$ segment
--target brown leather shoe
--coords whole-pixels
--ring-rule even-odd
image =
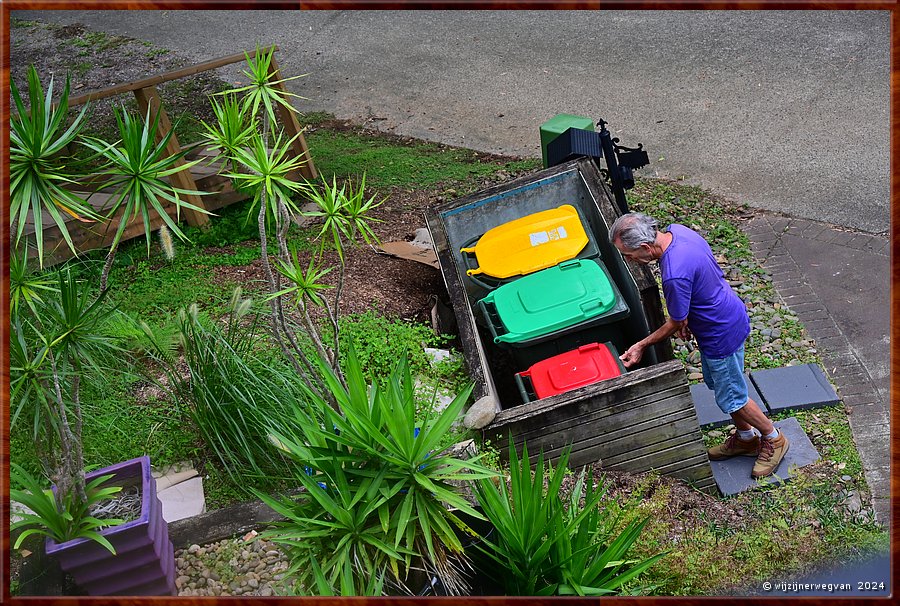
[[[724,443],[708,449],[708,456],[710,460],[719,460],[735,456],[758,456],[760,441],[758,436],[754,436],[751,440],[741,440],[738,433],[734,433],[728,437]]]
[[[789,442],[783,432],[779,431],[778,436],[774,439],[761,438],[758,458],[753,468],[752,473],[752,478],[760,478],[772,475],[782,460],[789,448]]]

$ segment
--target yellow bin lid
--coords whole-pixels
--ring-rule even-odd
[[[497,278],[505,278],[532,273],[558,264],[576,257],[589,241],[577,211],[573,205],[563,205],[557,208],[531,214],[495,227],[486,232],[473,247],[460,249],[464,253],[474,253],[479,267],[467,270],[467,275],[485,274]]]

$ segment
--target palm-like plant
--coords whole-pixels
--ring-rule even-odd
[[[14,81],[9,84],[17,112],[10,117],[10,207],[12,224],[15,233],[14,244],[19,247],[29,215],[33,221],[37,254],[40,265],[44,263],[44,213],[48,214],[73,253],[77,254],[65,221],[65,214],[85,222],[101,220],[100,216],[87,201],[65,187],[75,181],[64,164],[64,151],[77,137],[84,124],[86,105],[67,128],[64,123],[68,110],[69,82],[68,77],[55,107],[52,101],[55,80],[51,78],[45,95],[36,70],[32,64],[27,73],[30,106],[26,108]]]
[[[201,159],[180,163],[189,149],[169,155],[166,148],[174,130],[170,131],[157,143],[158,113],[151,121],[149,107],[146,119],[134,118],[123,107],[115,112],[121,140],[111,144],[98,138],[87,138],[85,144],[107,162],[100,173],[106,177],[105,186],[112,189],[109,217],[123,208],[122,216],[112,242],[101,274],[100,289],[106,291],[109,273],[122,237],[130,221],[140,217],[143,223],[148,255],[150,250],[151,211],[155,211],[169,230],[183,241],[187,238],[165,209],[167,203],[174,204],[179,219],[182,207],[208,214],[206,210],[183,200],[182,195],[202,195],[206,193],[174,187],[163,178],[188,169]]]
[[[10,281],[10,305],[11,313],[16,313],[20,303],[25,303],[34,313],[36,304],[42,301],[41,295],[47,295],[55,291],[53,286],[54,282],[50,275],[33,271],[29,266],[23,249],[15,248],[11,252],[9,259]]]
[[[264,53],[258,45],[253,57],[245,53],[248,69],[242,71],[249,81],[248,85],[227,91],[221,94],[244,93],[243,107],[250,110],[251,115],[255,115],[261,107],[264,109],[263,116],[271,124],[276,123],[275,106],[279,105],[290,111],[297,111],[290,102],[289,98],[305,99],[298,95],[285,91],[281,85],[285,82],[303,77],[305,74],[277,80],[273,76],[274,47],[267,49]]]
[[[632,522],[616,536],[614,531],[619,526],[620,518],[607,515],[600,507],[605,490],[595,487],[583,469],[566,503],[559,494],[571,450],[565,449],[554,468],[540,455],[533,467],[525,444],[521,459],[510,445],[510,485],[481,480],[476,486],[476,495],[485,515],[494,526],[495,534],[478,544],[478,548],[495,564],[491,574],[504,586],[507,595],[586,595],[595,596],[613,594],[625,583],[635,578],[666,554],[659,554],[641,561],[628,559],[627,555],[645,525],[646,519]]]
[[[276,235],[279,256],[283,259],[288,257],[286,234],[291,222],[291,215],[300,212],[292,197],[301,189],[300,184],[290,178],[290,174],[306,162],[301,158],[290,155],[292,142],[299,134],[286,141],[281,133],[277,134],[269,147],[266,138],[255,132],[249,139],[248,147],[237,149],[230,158],[241,169],[225,174],[234,181],[236,187],[250,193],[252,202],[247,215],[256,212],[258,229],[261,245],[261,258],[270,293],[281,291],[279,274],[273,272],[269,257],[267,228],[271,225]],[[313,376],[313,368],[288,328],[280,298],[274,298],[270,300],[271,317],[274,335],[282,351],[298,373],[310,380]]]
[[[57,284],[52,297],[48,295],[35,302],[34,309],[19,307],[10,315],[16,338],[11,339],[10,394],[13,424],[27,410],[32,412],[35,444],[47,474],[56,486],[56,504],[60,515],[73,516],[72,525],[89,531],[92,524],[80,525],[92,497],[86,490],[84,478],[84,460],[82,446],[82,411],[80,394],[82,381],[107,368],[114,357],[122,353],[115,338],[108,335],[106,329],[111,310],[105,304],[105,292],[95,297],[89,284],[79,282],[68,268],[57,273]]]
[[[11,464],[10,479],[13,484],[23,486],[26,490],[10,489],[10,499],[26,506],[32,513],[20,513],[21,520],[10,524],[10,531],[26,528],[15,541],[14,548],[18,548],[27,537],[34,534],[48,537],[59,543],[79,538],[86,538],[98,542],[115,555],[115,550],[112,544],[98,532],[102,528],[123,523],[125,520],[108,518],[99,519],[91,515],[91,507],[113,497],[121,491],[121,487],[103,485],[113,477],[113,474],[100,476],[92,480],[85,487],[86,499],[82,501],[78,500],[70,493],[58,500],[51,490],[44,489],[40,482],[19,465]]]
[[[212,150],[228,159],[233,158],[243,147],[247,146],[251,138],[258,131],[258,125],[256,119],[246,111],[243,105],[233,92],[223,96],[221,104],[214,96],[210,99],[216,122],[213,126],[202,121],[204,130],[203,137]]]
[[[276,109],[297,112],[290,100],[304,98],[284,90],[284,83],[300,76],[278,80],[274,66],[274,48],[263,51],[258,47],[253,57],[247,56],[248,69],[244,71],[250,84],[218,93],[226,99],[221,103],[212,100],[218,124],[206,127],[206,140],[229,168],[221,173],[231,179],[236,189],[250,193],[253,201],[250,212],[257,211],[257,225],[261,243],[261,257],[268,284],[273,334],[283,353],[298,373],[310,384],[321,387],[313,362],[298,342],[284,305],[283,297],[291,293],[304,331],[313,343],[317,355],[327,360],[340,378],[339,324],[337,320],[344,283],[345,248],[363,242],[370,243],[378,241],[371,226],[376,221],[372,212],[381,202],[365,194],[365,175],[357,188],[351,182],[338,186],[336,178],[319,184],[295,182],[293,176],[306,160],[292,154],[292,145],[298,135],[288,141],[276,127]],[[305,270],[298,257],[287,245],[287,233],[293,219],[300,214],[323,220],[323,226],[318,235],[320,260],[313,260]],[[321,259],[326,247],[332,245],[338,254],[340,265],[333,301],[321,295],[324,287],[319,280],[330,270],[321,268]],[[321,329],[314,321],[308,305],[314,305],[324,309],[334,341],[327,345]],[[273,271],[268,248],[269,234],[274,234],[277,247],[277,271]],[[295,200],[300,193],[316,204],[314,210],[302,212]],[[332,396],[326,390],[319,393],[328,399]],[[285,278],[289,284],[282,288]]]
[[[258,496],[288,518],[263,535],[286,546],[291,551],[297,580],[306,587],[321,587],[323,582],[334,591],[359,593],[375,577],[388,573],[392,583],[402,586],[407,574],[419,558],[428,573],[440,575],[446,586],[461,593],[465,585],[458,571],[463,561],[462,546],[453,528],[466,526],[447,506],[483,519],[457,492],[452,482],[472,480],[497,475],[474,459],[463,461],[440,451],[439,444],[466,401],[471,385],[441,412],[417,422],[414,385],[407,362],[402,360],[384,388],[367,385],[352,348],[343,367],[346,387],[328,363],[320,360],[318,367],[341,412],[332,409],[326,400],[307,387],[307,402],[298,404],[291,428],[272,428],[271,441],[296,461],[296,478],[307,490],[300,498]]]
[[[377,243],[378,239],[372,228],[372,224],[379,221],[371,212],[384,202],[373,196],[365,197],[365,174],[357,187],[349,181],[338,186],[336,177],[330,183],[323,178],[320,187],[308,182],[304,184],[304,192],[310,201],[314,203],[315,209],[303,211],[302,215],[320,220],[323,224],[317,235],[318,242],[317,253],[321,259],[330,244],[338,254],[339,260],[337,285],[332,303],[323,298],[314,302],[325,309],[327,318],[330,322],[333,339],[329,347],[324,346],[324,341],[309,319],[309,315],[303,301],[296,301],[305,319],[308,333],[312,335],[320,350],[319,354],[329,360],[334,371],[340,376],[340,348],[338,315],[345,282],[345,249],[362,243]],[[302,269],[295,255],[284,260],[282,273],[287,277],[302,275]]]

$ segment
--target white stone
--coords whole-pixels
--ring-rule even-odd
[[[429,385],[429,381],[425,380],[421,377],[417,377],[415,381],[414,386],[417,396],[434,404],[433,408],[435,412],[442,411],[452,403],[456,396],[452,393],[442,387],[438,386],[436,390],[434,385]]]
[[[425,248],[433,248],[433,242],[430,233],[427,228],[419,228],[415,230],[415,234],[411,244]]]
[[[476,457],[477,452],[477,448],[473,439],[469,439],[452,445],[448,450],[449,455],[457,459],[465,460]]]
[[[498,409],[497,403],[493,396],[487,395],[480,398],[470,407],[465,416],[464,421],[465,428],[473,429],[481,429],[490,423],[496,416]]]
[[[450,350],[426,347],[424,349],[425,354],[429,357],[430,362],[434,365],[448,359],[452,360],[455,357]]]

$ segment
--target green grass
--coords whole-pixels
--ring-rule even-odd
[[[475,151],[443,147],[433,144],[419,142],[403,146],[374,135],[339,131],[317,130],[305,136],[313,153],[317,169],[326,179],[335,174],[340,178],[357,178],[365,172],[368,185],[380,188],[392,187],[426,189],[440,183],[465,183],[491,175],[499,170],[514,172],[536,168],[540,162],[530,159],[513,161],[503,164],[479,163]]]
[[[158,255],[148,259],[125,254],[122,263],[116,263],[110,278],[111,290],[110,298],[124,312],[139,312],[151,317],[197,302],[204,307],[218,308],[227,303],[232,289],[215,284],[211,280],[213,273],[211,267],[196,265],[189,255],[176,255],[175,260],[169,263]]]
[[[366,377],[369,381],[381,383],[390,375],[397,361],[404,355],[408,358],[413,375],[420,375],[437,382],[454,393],[460,390],[467,379],[460,360],[451,361],[446,360],[436,365],[432,364],[422,347],[442,348],[450,338],[436,336],[428,325],[389,319],[372,310],[363,313],[346,316],[341,319],[341,332],[345,347],[352,342]]]
[[[167,54],[170,52],[168,49],[160,48],[152,48],[149,50],[145,51],[144,55],[149,59],[153,59],[159,56]]]
[[[15,18],[11,18],[10,22],[11,28],[30,28],[39,27],[43,25],[38,22],[34,21],[26,20]]]
[[[68,43],[76,47],[84,49],[90,49],[91,51],[100,53],[112,50],[128,42],[128,39],[120,36],[106,34],[105,32],[85,32],[79,37],[68,40]]]
[[[792,482],[771,490],[759,489],[724,500],[742,513],[739,521],[726,521],[700,510],[684,509],[673,499],[671,488],[652,474],[644,475],[627,498],[607,501],[604,505],[610,513],[623,515],[621,526],[636,518],[649,517],[649,522],[636,545],[633,557],[644,557],[669,549],[670,554],[640,578],[640,585],[655,585],[654,595],[682,596],[712,594],[758,588],[760,583],[787,574],[800,574],[836,561],[853,562],[883,552],[888,548],[889,535],[874,524],[854,519],[845,513],[831,483],[801,471]]]

